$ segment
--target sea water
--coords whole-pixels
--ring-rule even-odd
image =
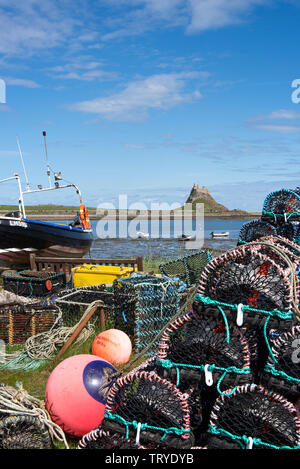
[[[134,239],[130,237],[124,238],[98,238],[99,229],[97,230],[98,219],[91,222],[94,235],[94,241],[91,250],[91,257],[97,258],[110,257],[134,257],[138,255],[145,257],[153,257],[173,258],[179,256],[188,254],[190,250],[187,249],[188,243],[178,240],[178,236],[184,233],[186,235],[192,234],[190,229],[195,230],[195,220],[187,229],[178,226],[178,222],[169,221],[169,226],[167,230],[163,230],[162,221],[157,221],[160,227],[155,229],[154,237],[150,220],[147,224],[144,220],[142,225],[136,227],[138,231],[150,233],[149,239]],[[236,246],[240,230],[243,224],[249,221],[249,219],[230,219],[206,218],[204,222],[204,235],[203,248],[214,249],[224,251]],[[229,237],[222,239],[211,239],[211,232],[229,232]],[[115,230],[118,234],[118,225]]]

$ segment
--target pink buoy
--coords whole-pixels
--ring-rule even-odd
[[[108,392],[110,388],[108,378],[117,371],[112,365],[105,360],[94,355],[83,354],[70,357],[61,362],[52,372],[47,382],[45,394],[45,398],[46,408],[50,415],[52,420],[56,423],[67,433],[76,437],[81,437],[97,427],[102,421],[104,417],[104,413]]]
[[[101,332],[95,339],[92,345],[92,353],[103,358],[107,360],[115,365],[119,365],[127,363],[129,361],[132,350],[132,346],[131,341],[127,334],[120,330],[114,329],[109,329],[109,330]]]

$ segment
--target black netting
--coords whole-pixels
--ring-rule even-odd
[[[299,217],[300,211],[300,196],[299,192],[287,189],[281,189],[281,190],[270,193],[266,198],[263,205],[262,215],[265,220],[271,219],[277,221],[277,218],[283,218],[290,221]]]
[[[252,385],[238,388],[231,396],[224,398],[218,398],[212,412],[211,424],[209,432],[211,433],[208,443],[208,448],[225,448],[234,447],[239,449],[244,448],[251,443],[250,436],[253,440],[253,449],[266,449],[274,447],[288,447],[293,448],[299,445],[299,424],[297,420],[296,411],[293,405],[280,396],[264,390],[264,388]]]
[[[213,376],[214,385],[219,384],[223,390],[238,383],[251,382],[252,378],[250,371],[251,355],[248,343],[242,331],[231,325],[226,326],[224,320],[200,315],[191,311],[171,324],[161,340],[158,355],[158,363],[166,369],[164,376],[180,383],[180,387],[185,393],[191,379],[202,383],[206,383],[204,365],[210,365]],[[253,362],[256,356],[254,340],[252,342]]]
[[[51,439],[47,427],[42,423],[40,419],[31,416],[21,415],[4,418],[4,419],[0,421],[0,449],[47,449],[51,448]]]
[[[292,400],[297,399],[300,395],[300,326],[295,326],[288,332],[270,331],[270,340],[271,352],[264,370],[261,376],[262,383],[268,387],[286,396]]]
[[[288,222],[286,223],[280,223],[276,228],[278,236],[280,236],[287,239],[292,241],[295,239],[296,233],[294,224],[292,222]]]
[[[159,447],[170,447],[187,448],[191,447],[193,438],[190,432],[190,417],[187,399],[178,389],[166,380],[162,380],[159,376],[154,373],[138,371],[121,378],[110,392],[106,408],[105,418],[102,424],[102,429],[111,433],[116,433],[129,438],[135,438],[138,430],[137,423],[141,424],[139,441],[142,445],[152,443]]]
[[[17,295],[27,297],[50,297],[62,291],[66,285],[66,277],[64,272],[57,273],[53,272],[41,272],[26,270],[16,273],[6,273],[3,277],[3,285],[4,289]]]
[[[253,220],[243,225],[240,231],[239,236],[238,244],[246,243],[268,236],[277,234],[276,228],[269,223],[262,220]]]
[[[113,434],[109,432],[105,432],[100,428],[98,428],[87,434],[79,441],[77,449],[88,449],[92,450],[99,449],[104,449],[106,450],[113,449],[117,450],[122,449],[145,449],[139,445],[137,447],[135,439],[125,439],[125,437],[117,433]]]
[[[232,304],[241,304],[265,311],[279,310],[280,311],[289,311],[291,299],[290,296],[290,287],[285,278],[285,273],[270,257],[260,253],[255,250],[251,250],[246,247],[241,247],[236,250],[231,251],[224,255],[217,257],[214,263],[210,262],[211,267],[202,277],[199,283],[198,289],[198,293],[217,301]],[[274,254],[277,260],[278,255]]]

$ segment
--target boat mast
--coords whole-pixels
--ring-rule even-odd
[[[26,182],[26,186],[27,190],[30,190],[30,186],[26,170],[25,166],[21,149],[18,136],[16,137],[17,141],[17,144],[21,160],[21,161],[23,168],[24,173]]]
[[[46,142],[46,131],[43,131],[44,142],[46,158],[47,172],[48,177],[49,181],[49,188],[52,188],[51,181],[51,176],[50,167],[48,159],[47,145]]]

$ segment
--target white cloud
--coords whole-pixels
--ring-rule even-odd
[[[127,12],[122,14],[119,19],[115,15],[112,21],[113,29],[102,36],[102,40],[106,41],[132,35],[137,35],[154,28],[163,21],[166,26],[183,26],[188,33],[196,33],[240,23],[246,20],[254,8],[261,5],[270,5],[274,0],[102,0],[102,3],[108,4],[112,7],[116,7],[116,12],[122,5],[127,7]],[[111,8],[113,17],[114,10]]]
[[[117,74],[112,72],[108,72],[102,69],[103,65],[102,62],[91,60],[86,60],[90,57],[85,58],[77,57],[74,61],[66,63],[62,65],[58,65],[49,69],[50,72],[53,77],[58,79],[71,80],[89,81],[100,80],[114,80],[117,78]]]
[[[252,127],[254,127],[258,129],[263,130],[280,133],[285,134],[295,133],[299,133],[300,131],[300,125],[294,125],[274,124],[269,124],[263,123],[261,124],[257,124]]]
[[[85,21],[83,5],[82,0],[76,0],[75,5],[69,0],[28,0],[24,1],[16,0],[0,0],[0,53],[7,55],[5,56],[18,55],[31,55],[39,51],[43,51],[48,50],[54,47],[63,45],[68,48],[75,47],[80,44],[85,44],[96,39],[96,33],[89,28]]]
[[[269,3],[265,0],[188,0],[188,3],[191,10],[190,22],[188,28],[188,32],[196,32],[219,28],[234,24],[240,23],[246,17],[253,7]]]
[[[281,119],[288,120],[292,120],[299,119],[300,117],[300,113],[295,110],[288,110],[283,109],[279,110],[276,110],[268,114],[264,115],[257,116],[253,119],[258,120],[265,120],[263,119],[274,120]]]
[[[42,86],[32,80],[26,79],[16,78],[6,77],[5,80],[6,84],[10,86],[19,86],[29,88],[39,88]]]
[[[296,123],[298,122],[288,124],[283,121],[296,121],[300,119],[300,112],[293,109],[281,109],[273,111],[268,114],[263,114],[255,116],[248,120],[247,125],[251,127],[256,129],[284,134],[299,133],[300,129],[300,125]],[[269,121],[278,121],[273,123]]]
[[[183,73],[160,74],[137,80],[129,83],[123,91],[107,97],[101,97],[88,101],[79,102],[74,104],[71,109],[100,115],[101,117],[109,120],[124,121],[138,121],[145,120],[150,109],[156,109],[165,110],[187,102],[192,102],[202,97],[198,90],[190,91],[186,91],[187,85],[192,80],[199,78],[198,72],[181,72]]]
[[[145,149],[146,147],[145,145],[141,144],[130,144],[126,143],[125,142],[124,147],[132,149]]]

